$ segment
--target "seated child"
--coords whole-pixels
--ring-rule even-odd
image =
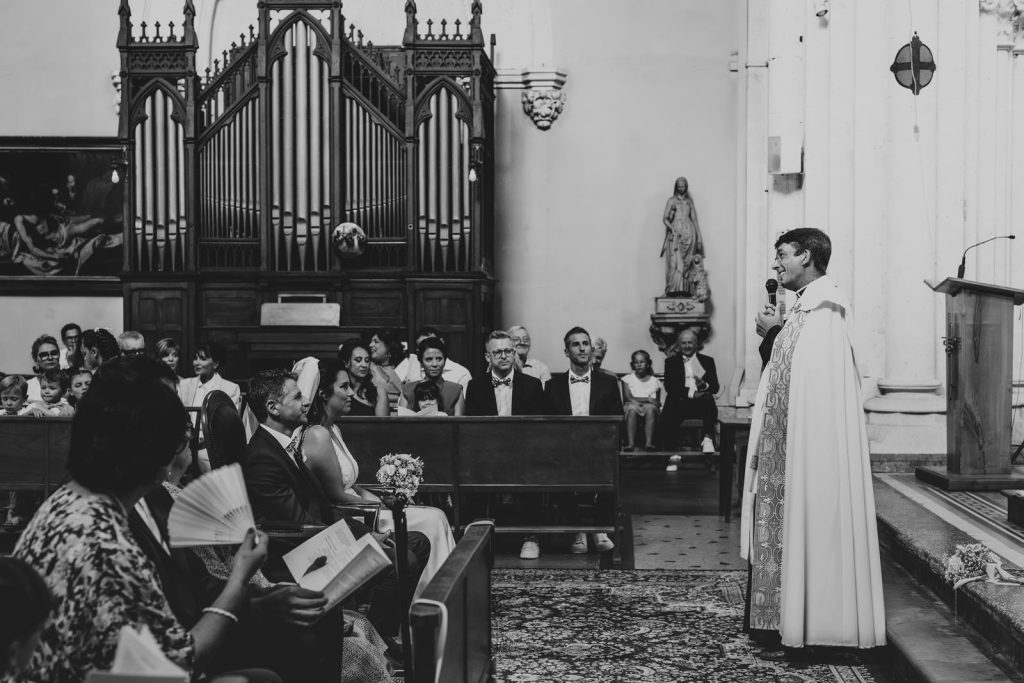
[[[0,679],[9,676],[14,680],[26,668],[38,644],[45,623],[51,610],[52,602],[50,591],[42,578],[31,566],[18,558],[0,556],[0,605],[4,606],[0,613]]]
[[[660,413],[660,398],[662,391],[662,384],[653,374],[651,356],[645,350],[637,350],[631,356],[631,366],[634,372],[623,377],[624,391],[624,411],[626,419],[626,434],[627,444],[623,451],[635,451],[635,438],[639,419],[643,420],[645,444],[645,449],[651,451],[655,450],[654,442],[656,423]]]
[[[425,381],[417,384],[414,388],[414,400],[413,410],[420,415],[441,415],[446,416],[446,413],[438,409],[441,396],[440,388],[433,382]]]
[[[33,404],[33,406],[42,410],[45,416],[73,416],[75,410],[69,403],[66,397],[70,384],[68,374],[58,369],[49,369],[38,375],[42,400]]]
[[[68,402],[72,407],[76,406],[78,401],[85,395],[92,381],[92,371],[81,369],[71,375],[69,392],[67,398]]]
[[[14,416],[27,414],[31,410],[31,406],[27,405],[28,385],[26,380],[21,375],[13,374],[4,377],[0,382],[0,414],[7,416]]]

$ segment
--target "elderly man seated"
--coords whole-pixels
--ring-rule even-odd
[[[711,357],[698,353],[699,344],[696,332],[690,328],[680,332],[678,342],[680,354],[666,358],[664,377],[666,399],[659,422],[660,439],[664,448],[672,448],[678,441],[679,429],[682,422],[687,419],[700,419],[702,423],[702,450],[706,455],[715,453],[714,437],[717,418],[717,407],[714,396],[720,389],[715,363]],[[668,465],[667,471],[676,471],[679,459],[675,455]]]

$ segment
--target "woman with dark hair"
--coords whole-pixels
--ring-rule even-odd
[[[376,381],[371,371],[371,361],[368,346],[358,339],[352,339],[345,342],[339,349],[338,358],[348,371],[353,383],[354,392],[350,414],[354,416],[387,416],[390,412],[386,387],[385,383]]]
[[[120,356],[120,351],[115,337],[106,329],[99,328],[83,331],[81,339],[80,348],[82,357],[83,367],[91,371],[95,372],[103,362]]]
[[[193,368],[195,376],[181,380],[178,386],[178,395],[183,405],[187,407],[201,408],[206,397],[212,391],[219,390],[227,394],[234,404],[236,409],[241,413],[241,393],[238,385],[221,377],[218,370],[226,361],[226,352],[219,343],[205,343],[197,346],[193,356]],[[200,471],[204,473],[210,470],[209,458],[205,446],[205,435],[200,432],[197,460]],[[201,429],[197,413],[193,418],[195,427]]]
[[[51,609],[52,600],[45,581],[33,568],[20,559],[0,556],[0,603],[5,607],[0,612],[0,676],[10,676],[16,678],[27,666],[39,643],[44,625]]]
[[[401,393],[402,382],[395,371],[395,368],[405,356],[406,352],[398,336],[391,330],[387,328],[379,328],[370,336],[367,346],[370,352],[371,368],[375,383],[384,386],[388,397],[389,409],[391,413],[395,413]]]
[[[381,502],[376,495],[356,484],[359,477],[359,466],[342,438],[341,426],[345,416],[349,414],[355,392],[349,372],[338,360],[320,364],[317,386],[307,415],[309,423],[302,437],[302,451],[309,469],[317,479],[331,502],[341,504]],[[454,547],[454,541],[449,523],[443,511],[437,508],[413,505],[406,508],[408,530],[421,532],[430,542],[431,551],[417,586],[416,595],[426,585]],[[390,511],[382,508],[379,519],[380,531],[394,530],[393,518]]]
[[[28,392],[27,399],[28,403],[40,402],[42,398],[40,387],[40,381],[38,375],[48,370],[58,370],[60,361],[60,350],[56,339],[50,335],[40,335],[31,345],[31,357],[33,361],[33,372],[36,376],[28,380]]]
[[[251,529],[234,558],[231,578],[213,605],[189,631],[179,623],[170,608],[153,565],[133,539],[128,522],[128,510],[165,479],[178,453],[187,448],[188,417],[179,400],[156,371],[146,371],[142,360],[157,366],[157,360],[140,358],[109,362],[96,374],[89,391],[79,403],[72,427],[67,467],[71,480],[45,501],[26,528],[13,554],[44,574],[53,598],[53,615],[44,628],[39,647],[22,679],[30,681],[82,680],[90,670],[109,670],[122,627],[148,628],[166,656],[191,674],[215,671],[217,654],[230,634],[245,600],[248,580],[266,559],[267,537]]]
[[[440,391],[441,397],[437,407],[438,411],[442,412],[448,415],[461,416],[465,414],[465,404],[463,388],[461,384],[444,380],[442,376],[447,358],[447,352],[445,343],[437,337],[429,337],[422,340],[417,348],[417,354],[423,369],[424,379],[417,382],[409,382],[402,385],[402,397],[399,404],[410,409],[416,404],[415,392],[417,386],[423,383],[431,383],[436,385]]]

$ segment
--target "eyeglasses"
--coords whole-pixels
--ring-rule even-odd
[[[511,355],[515,353],[515,349],[496,349],[489,352],[491,355],[498,356],[507,356]]]
[[[59,358],[60,352],[58,351],[48,351],[44,352],[38,352],[37,357],[41,359],[48,358]]]
[[[123,350],[122,355],[126,356],[130,356],[145,355],[145,349],[133,349],[129,350]]]

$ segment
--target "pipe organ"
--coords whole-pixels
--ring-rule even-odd
[[[431,324],[447,332],[453,357],[464,362],[478,357],[480,344],[493,323],[493,170],[486,164],[493,156],[494,70],[485,52],[479,0],[470,2],[468,23],[441,21],[439,34],[432,20],[421,33],[414,0],[406,1],[404,39],[399,46],[375,46],[344,18],[339,0],[264,0],[258,3],[259,18],[201,74],[196,69],[197,38],[193,0],[186,0],[181,27],[134,25],[129,0],[121,0],[119,43],[123,81],[119,138],[125,152],[126,200],[125,326],[148,335],[177,337],[187,351],[198,340],[215,339],[241,352],[229,373],[237,376],[305,354],[331,352],[342,339],[377,326],[401,327],[410,338],[417,326]],[[295,295],[342,304],[338,329],[267,329],[259,324],[259,307]],[[365,250],[358,256],[336,250],[332,235],[339,223],[355,223],[365,232]]]

